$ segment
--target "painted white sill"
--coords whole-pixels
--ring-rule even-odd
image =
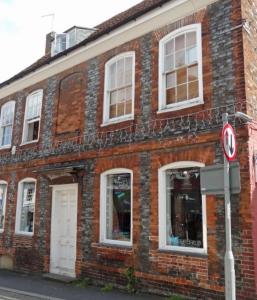
[[[15,235],[20,236],[32,237],[34,234],[35,233],[27,232],[15,232]]]
[[[22,146],[36,143],[40,140],[37,140],[39,139],[27,142],[23,142],[19,145]]]
[[[107,246],[109,245],[112,246],[119,246],[128,247],[132,247],[132,242],[119,241],[111,240],[103,240],[99,242],[101,243],[99,244],[103,244]]]
[[[159,247],[159,250],[162,251],[168,251],[181,252],[181,254],[186,253],[198,254],[207,255],[207,250],[202,248],[196,248],[186,247],[170,246],[165,246],[163,247]]]
[[[10,145],[6,145],[4,146],[0,146],[0,150],[9,149],[11,149],[12,146]]]
[[[101,127],[105,127],[110,125],[120,123],[122,122],[134,120],[134,116],[132,114],[131,116],[127,116],[125,117],[112,119],[105,122],[101,124]]]
[[[159,107],[159,111],[158,109],[157,114],[165,113],[169,112],[176,111],[192,107],[199,105],[205,104],[204,103],[203,99],[196,99],[182,102],[176,104],[168,105],[165,107],[161,109]]]

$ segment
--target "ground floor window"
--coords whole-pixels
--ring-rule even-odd
[[[33,234],[34,226],[35,204],[35,197],[36,181],[33,179],[25,179],[19,183],[18,192],[17,206],[16,219],[16,232],[18,233]]]
[[[4,230],[5,215],[6,207],[6,197],[7,183],[3,182],[0,181],[0,232]]]
[[[131,171],[122,169],[115,169],[102,174],[101,179],[101,242],[105,242],[119,244],[130,245],[132,240],[132,175]]]
[[[185,163],[183,168],[183,164],[171,166],[165,167],[161,169],[159,174],[160,186],[159,204],[160,210],[159,220],[160,246],[161,248],[182,250],[189,251],[201,252],[206,250],[206,219],[205,198],[201,195],[200,182],[200,169],[199,165],[193,166],[192,162],[188,165]]]

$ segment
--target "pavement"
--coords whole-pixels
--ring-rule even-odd
[[[109,292],[105,292],[101,291],[101,288],[92,286],[84,287],[78,287],[73,284],[69,284],[48,280],[38,276],[5,271],[0,270],[0,300],[72,300],[133,300],[131,299],[140,300],[164,300],[165,298],[153,295],[141,294],[130,294],[114,289]]]

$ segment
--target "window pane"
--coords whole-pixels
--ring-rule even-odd
[[[185,52],[184,50],[182,51],[176,52],[175,55],[175,67],[177,68],[181,66],[184,66],[185,64]]]
[[[11,145],[12,133],[12,125],[8,126],[6,126],[2,128],[2,139],[1,146],[4,146]]]
[[[166,88],[172,88],[176,86],[176,75],[174,71],[173,73],[171,73],[167,74],[166,79]]]
[[[0,184],[0,229],[3,230],[4,226],[5,215],[6,199],[6,185],[4,184]]]
[[[202,210],[202,199],[200,189],[200,172],[198,168],[191,168],[189,169],[184,169],[168,170],[166,173],[166,180],[167,184],[166,189],[166,195],[167,199],[166,206],[167,210],[166,217],[166,229],[167,245],[182,247],[201,248],[203,247],[203,233]]]
[[[185,35],[183,35],[185,34],[181,35],[177,37],[176,36],[175,43],[175,51],[177,51],[181,50],[185,48]]]
[[[127,87],[125,92],[126,96],[125,99],[127,100],[131,100],[132,98],[132,87],[128,87],[128,89]]]
[[[198,48],[195,47],[187,49],[187,64],[191,64],[197,62],[197,49]]]
[[[131,235],[131,174],[126,174],[108,175],[107,178],[107,191],[106,214],[106,233],[107,239],[113,240],[126,241],[130,241]]]
[[[179,85],[187,82],[187,68],[183,68],[177,71],[177,85]]]
[[[34,213],[35,205],[35,185],[34,181],[29,183],[23,183],[22,186],[22,193],[21,206],[20,227],[20,231],[25,232],[33,232]]]
[[[116,63],[114,63],[110,66],[109,77],[110,75],[109,84],[109,89],[111,89],[111,90],[116,88],[117,84],[116,83]]]
[[[116,104],[112,105],[110,107],[110,118],[115,118],[117,116],[116,113]]]
[[[125,89],[121,89],[117,91],[117,102],[123,102],[125,99]]]
[[[177,87],[177,100],[178,102],[182,101],[187,100],[187,84],[184,84]]]
[[[174,53],[174,39],[172,39],[172,40],[166,43],[165,46],[165,55],[169,55]]]
[[[122,103],[118,103],[117,106],[117,117],[124,116],[125,114],[125,104],[123,101]]]
[[[126,104],[125,111],[126,109],[125,114],[127,115],[132,113],[132,101],[130,100],[131,101],[126,101],[126,102],[125,106]]]
[[[9,125],[13,123],[14,115],[14,106],[15,106],[13,102],[5,104],[2,108],[1,115],[1,120],[2,126],[4,126]]]
[[[39,121],[34,121],[36,122],[32,122],[27,125],[28,129],[26,142],[33,141],[37,140],[38,139],[39,127]]]
[[[165,56],[164,67],[164,71],[166,72],[174,69],[174,55],[167,55],[169,56]]]
[[[39,117],[40,116],[41,102],[41,93],[37,93],[30,96],[29,97],[27,101],[27,107],[26,118],[27,120]]]
[[[176,102],[176,88],[170,88],[172,89],[167,89],[166,92],[166,101],[167,103],[165,104],[172,104]]]
[[[188,68],[188,81],[191,82],[189,81],[194,81],[198,80],[198,65],[194,65],[194,66]]]
[[[194,46],[196,46],[197,42],[196,41],[196,32],[190,32],[186,34],[186,47],[188,48]]]
[[[132,57],[127,57],[125,60],[125,85],[129,85],[132,84],[132,72],[133,62]]]
[[[194,81],[194,82],[189,83],[188,91],[189,95],[189,99],[193,99],[198,97],[199,95],[199,88],[198,81]]]
[[[124,63],[124,59],[120,59],[117,63],[117,75],[116,73],[117,79],[117,88],[124,86],[125,76]]]
[[[117,102],[117,91],[113,91],[115,92],[111,92],[110,95],[110,104],[113,105],[111,104],[116,104]]]

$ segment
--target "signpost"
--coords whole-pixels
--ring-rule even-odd
[[[224,153],[224,165],[218,165],[208,166],[204,168],[201,168],[201,193],[207,195],[224,195],[225,199],[225,223],[226,245],[226,251],[224,259],[225,269],[225,296],[226,300],[235,300],[236,298],[235,278],[234,259],[232,249],[231,226],[231,210],[230,193],[237,194],[241,192],[240,173],[240,167],[238,162],[229,164],[236,159],[237,151],[236,137],[234,129],[228,122],[228,114],[224,113],[222,116],[223,122],[223,127],[221,141]]]
[[[226,300],[236,300],[235,279],[234,258],[232,250],[231,225],[231,213],[230,190],[230,161],[235,160],[236,156],[236,140],[235,133],[232,127],[228,122],[228,114],[224,113],[222,116],[223,122],[222,139],[222,143],[224,151],[224,184],[225,206],[225,224],[226,242],[225,265],[225,294]]]

